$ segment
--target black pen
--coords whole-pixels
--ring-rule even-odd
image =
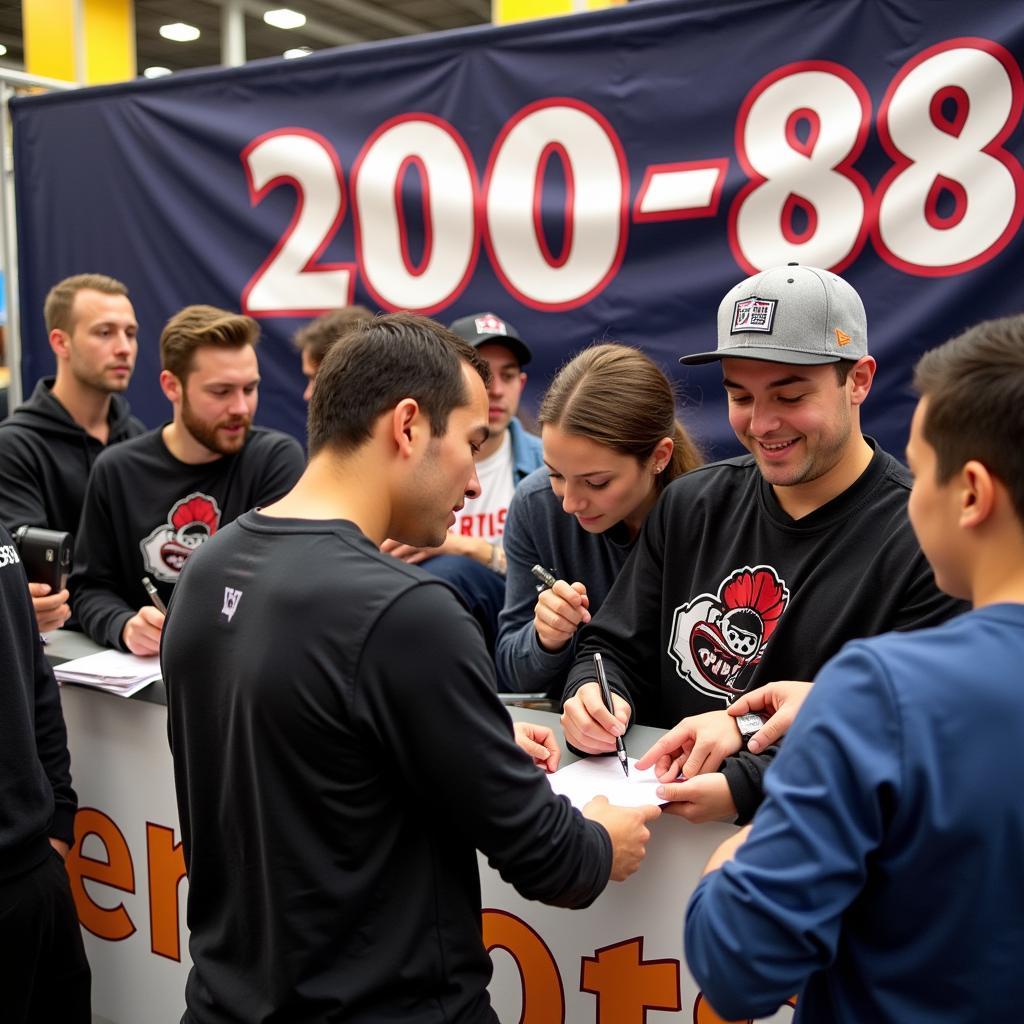
[[[142,576],[142,583],[148,594],[151,602],[160,612],[166,615],[167,609],[159,594],[158,590],[148,575]]]
[[[601,654],[596,652],[593,656],[596,673],[603,701],[608,711],[614,715],[614,711],[611,694],[604,668]],[[616,749],[618,758],[625,774],[628,778],[629,772],[626,750],[622,736],[616,736]]]
[[[542,586],[542,589],[549,589],[553,588],[558,579],[549,571],[539,564],[535,564],[530,571]]]

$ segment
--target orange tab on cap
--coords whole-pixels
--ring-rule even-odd
[[[851,336],[847,334],[838,328],[835,328],[835,332],[839,346],[845,346],[851,342]]]

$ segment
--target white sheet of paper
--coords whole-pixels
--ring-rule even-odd
[[[94,687],[127,697],[160,678],[159,660],[157,656],[142,657],[111,649],[102,651],[66,662],[56,666],[54,672],[59,681]]]
[[[655,791],[659,783],[653,768],[640,772],[635,767],[636,759],[628,758],[630,772],[627,779],[616,756],[610,755],[585,758],[568,765],[547,777],[554,792],[568,797],[573,805],[580,809],[596,795],[605,795],[611,804],[630,807],[652,804],[663,804],[667,801],[657,796]]]

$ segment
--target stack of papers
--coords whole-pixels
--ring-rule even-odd
[[[625,776],[619,761],[615,755],[586,757],[567,766],[547,777],[553,791],[558,794],[567,796],[575,807],[581,809],[595,796],[604,795],[611,804],[628,807],[634,807],[652,804],[660,805],[667,802],[655,794],[659,783],[653,767],[641,772],[635,768],[636,758],[627,758],[630,769],[629,777]]]
[[[54,673],[59,681],[98,688],[125,697],[129,697],[151,683],[161,678],[158,655],[143,657],[110,649],[68,661],[54,667]]]

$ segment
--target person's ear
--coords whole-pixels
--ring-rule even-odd
[[[674,442],[672,438],[666,437],[660,440],[655,447],[652,453],[652,469],[657,473],[663,472],[671,460],[674,450]]]
[[[176,404],[180,402],[184,388],[180,379],[170,371],[165,369],[160,372],[159,382],[162,390],[165,396],[172,404]]]
[[[394,407],[391,418],[391,429],[392,439],[399,453],[405,457],[411,456],[417,443],[421,419],[420,410],[417,400],[410,398],[402,400]]]
[[[58,359],[65,359],[69,357],[70,335],[66,332],[58,328],[54,328],[49,335],[49,343],[52,350]]]
[[[969,460],[962,468],[959,475],[959,503],[960,509],[959,526],[970,529],[979,527],[989,520],[994,510],[997,497],[997,482],[985,465],[977,460]]]
[[[849,372],[847,379],[852,404],[858,406],[863,403],[869,394],[877,367],[875,359],[871,356],[864,356],[856,362]]]

